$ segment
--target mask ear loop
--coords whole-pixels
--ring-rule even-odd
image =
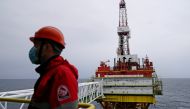
[[[45,42],[43,41],[42,41],[38,54],[39,62],[42,63],[41,56],[43,47],[44,47]]]

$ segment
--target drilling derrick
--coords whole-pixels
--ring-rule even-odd
[[[106,62],[101,61],[100,65],[96,71],[95,77],[92,81],[102,81],[103,85],[103,91],[104,97],[102,97],[96,100],[96,101],[100,103],[104,109],[148,109],[149,106],[156,103],[156,100],[155,95],[162,95],[162,81],[158,78],[153,66],[153,62],[149,60],[149,57],[147,56],[141,60],[142,59],[138,58],[137,54],[132,54],[131,55],[129,46],[130,30],[128,26],[126,5],[124,0],[121,0],[119,4],[119,26],[117,27],[117,31],[119,38],[119,42],[117,50],[117,58],[114,58],[114,65],[115,66],[111,67],[105,63],[108,63]]]
[[[127,12],[125,2],[126,1],[122,0],[121,1],[119,5],[119,25],[117,30],[119,38],[119,46],[117,51],[117,55],[119,56],[128,54],[126,55],[130,55],[129,42],[130,35],[130,31],[128,26],[127,17]]]

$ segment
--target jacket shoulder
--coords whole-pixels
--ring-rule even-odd
[[[67,60],[63,60],[65,61],[57,67],[56,66],[55,72],[56,70],[56,75],[63,76],[70,75],[74,75],[77,80],[78,78],[78,71],[76,67],[68,62]]]

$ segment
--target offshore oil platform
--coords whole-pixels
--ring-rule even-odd
[[[127,20],[127,15],[126,4],[124,0],[121,0],[119,4],[119,25],[117,29],[117,31],[119,38],[119,42],[117,52],[117,58],[114,59],[114,65],[115,66],[111,67],[106,63],[110,61],[102,62],[104,61],[102,61],[95,74],[94,82],[95,81],[103,81],[103,92],[104,96],[99,98],[95,100],[100,103],[104,109],[148,109],[149,105],[151,104],[155,104],[156,100],[155,95],[162,95],[162,81],[158,79],[157,74],[156,74],[153,66],[153,62],[151,62],[147,56],[141,60],[136,54],[130,54],[129,40],[131,36],[130,35],[130,31]]]

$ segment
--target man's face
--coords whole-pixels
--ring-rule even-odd
[[[38,50],[40,48],[41,44],[41,42],[37,40],[35,40],[34,43],[34,48],[35,46]]]
[[[37,50],[36,52],[37,56],[39,56],[39,52],[41,44],[41,42],[37,40],[36,40],[33,42],[34,46]]]
[[[40,57],[42,60],[48,56],[48,55],[52,53],[53,51],[51,44],[47,43],[49,42],[45,42],[43,43],[42,41],[36,40],[34,42],[34,47],[38,48],[37,49],[37,53]],[[41,48],[41,52],[40,50]],[[41,54],[38,54],[39,53]],[[46,60],[47,59],[45,59],[45,60]]]
[[[33,39],[32,41],[34,45],[33,45],[33,47],[30,49],[30,51],[29,51],[29,57],[31,61],[33,64],[40,64],[41,62],[40,62],[41,59],[40,59],[42,57],[40,56],[41,55],[41,53],[39,54],[40,48],[41,48],[41,43],[38,41],[37,40],[34,41]],[[40,56],[40,57],[39,57]]]

